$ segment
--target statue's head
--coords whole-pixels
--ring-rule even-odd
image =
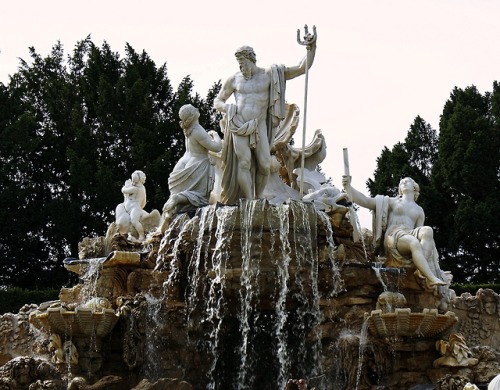
[[[245,45],[240,47],[236,50],[235,55],[236,59],[239,61],[243,59],[247,59],[254,63],[256,63],[256,55],[252,47],[248,46]]]
[[[135,184],[139,183],[144,184],[146,180],[146,176],[144,172],[139,170],[137,170],[133,172],[131,178],[132,178],[132,182]]]
[[[253,72],[253,70],[256,66],[256,56],[254,50],[249,46],[243,46],[238,48],[235,54],[237,60],[239,65],[240,70],[244,78],[247,80],[251,79]]]
[[[400,196],[403,194],[402,189],[402,184],[403,184],[409,181],[412,184],[414,192],[414,199],[416,202],[418,198],[420,193],[420,189],[419,185],[411,178],[409,177],[405,177],[401,179],[398,186],[398,192]]]
[[[180,124],[181,128],[185,129],[189,128],[190,125],[199,118],[200,114],[198,109],[190,104],[186,104],[181,107],[179,111]]]

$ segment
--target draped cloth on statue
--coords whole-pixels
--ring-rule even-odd
[[[377,195],[375,197],[376,207],[374,211],[372,211],[372,229],[373,239],[374,253],[381,256],[385,255],[384,246],[384,234],[387,227],[388,216],[389,206],[389,196]]]
[[[189,166],[174,172],[172,172],[168,180],[169,188],[171,195],[180,194],[189,200],[189,207],[195,206],[197,207],[207,205],[209,202],[210,194],[214,186],[215,176],[214,162],[208,157],[206,157]]]
[[[259,124],[257,119],[246,121],[242,120],[238,114],[236,105],[228,105],[228,110],[221,122],[221,127],[224,134],[224,139],[222,155],[221,202],[225,204],[235,204],[242,196],[238,183],[238,161],[233,140],[235,136],[248,136],[250,148],[255,149],[257,142],[261,141],[257,129]],[[276,129],[285,116],[285,86],[286,86],[284,74],[285,66],[281,65],[271,65],[271,78],[268,113],[267,118],[267,142],[272,146]],[[255,173],[256,165],[254,156],[252,156],[251,174],[254,179],[251,185],[255,186]]]

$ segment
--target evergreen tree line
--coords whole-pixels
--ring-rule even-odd
[[[410,127],[404,142],[397,143],[390,151],[386,146],[378,158],[374,178],[367,181],[367,185],[372,195],[379,194],[397,195],[399,180],[406,176],[412,177],[420,186],[420,196],[418,202],[426,213],[426,225],[433,227],[442,269],[452,272],[454,283],[499,283],[500,237],[500,83],[493,82],[493,91],[482,94],[473,85],[464,89],[455,88],[444,106],[439,125],[439,134],[418,115]]]
[[[178,109],[189,102],[200,109],[200,123],[207,129],[218,129],[218,116],[212,108],[214,99],[220,88],[220,82],[215,83],[204,99],[193,93],[193,81],[187,75],[174,92],[168,77],[166,64],[158,67],[145,52],[138,53],[127,43],[123,59],[105,43],[98,47],[88,38],[76,44],[69,56],[58,42],[44,59],[30,47],[30,62],[23,61],[6,86],[0,82],[0,246],[2,268],[0,286],[14,286],[24,288],[57,288],[68,282],[68,273],[61,265],[65,257],[76,255],[78,243],[83,237],[102,235],[114,219],[113,207],[122,201],[121,186],[135,169],[143,170],[147,176],[148,202],[146,209],[161,209],[168,196],[168,175],[184,152],[184,136],[178,122]],[[426,224],[433,227],[443,269],[452,271],[455,282],[499,283],[498,269],[500,226],[500,157],[500,85],[494,81],[493,92],[482,95],[475,87],[453,90],[441,116],[439,136],[423,119],[417,116],[404,141],[382,151],[373,177],[366,182],[371,194],[396,195],[399,180],[406,175],[414,178],[422,188],[419,201],[426,213]]]
[[[18,72],[11,76],[8,85],[0,84],[0,247],[1,261],[0,286],[39,288],[58,287],[68,282],[68,273],[61,264],[65,257],[78,255],[78,243],[83,237],[102,236],[114,218],[114,207],[124,200],[120,190],[133,171],[138,169],[146,172],[148,196],[147,210],[162,208],[169,195],[167,177],[184,151],[184,135],[179,125],[178,111],[183,104],[190,103],[199,108],[201,125],[208,129],[217,129],[218,117],[212,109],[214,98],[220,88],[220,82],[214,84],[204,99],[193,92],[193,82],[187,75],[174,92],[168,76],[166,64],[157,67],[146,52],[138,53],[127,43],[123,59],[105,43],[99,48],[88,37],[76,44],[72,53],[67,56],[59,42],[44,59],[31,47],[29,62],[21,60]]]

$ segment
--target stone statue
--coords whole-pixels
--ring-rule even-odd
[[[170,197],[163,207],[163,219],[159,231],[164,232],[174,214],[185,208],[203,206],[208,204],[215,180],[214,161],[209,155],[209,151],[214,152],[220,152],[222,148],[222,140],[215,131],[206,131],[198,122],[200,114],[197,108],[189,104],[181,107],[179,111],[180,125],[184,132],[186,152],[175,166],[168,180],[170,193]]]
[[[436,349],[442,356],[433,362],[434,367],[446,366],[453,367],[469,367],[478,364],[478,359],[472,357],[472,352],[466,344],[465,338],[460,334],[454,333],[449,336],[449,341],[441,340],[436,341]]]
[[[438,255],[435,245],[432,228],[424,225],[425,214],[423,210],[416,202],[420,190],[418,184],[412,179],[407,177],[402,179],[399,184],[399,197],[391,197],[379,195],[373,198],[366,196],[351,186],[350,176],[344,175],[342,179],[343,185],[347,192],[351,194],[353,202],[374,212],[373,231],[373,241],[376,253],[381,249],[385,249],[385,255],[387,256],[386,265],[390,267],[398,267],[409,265],[412,260],[420,275],[424,277],[430,287],[449,284],[442,279],[442,274],[438,262]]]
[[[317,210],[334,211],[338,211],[344,214],[347,212],[347,195],[339,190],[333,185],[322,185],[318,190],[312,191],[303,197],[304,202],[312,202]]]
[[[403,294],[396,292],[386,291],[381,293],[378,298],[376,304],[376,310],[380,310],[384,313],[394,313],[396,308],[403,308],[407,307],[407,301]]]
[[[282,65],[274,65],[266,69],[257,66],[255,51],[249,46],[243,46],[237,49],[235,55],[240,67],[240,71],[226,80],[214,102],[214,107],[224,115],[220,125],[225,135],[222,153],[223,171],[221,182],[221,202],[228,204],[234,203],[240,198],[255,199],[263,198],[266,185],[270,175],[271,159],[270,151],[276,130],[280,122],[285,116],[285,81],[306,73],[306,64],[310,67],[314,60],[316,49],[316,35],[307,34],[306,38],[307,46],[307,54],[298,66],[287,67]],[[232,94],[235,99],[235,104],[225,103]]]
[[[500,388],[500,374],[498,374],[492,379],[488,386],[488,389],[486,390],[499,390]]]
[[[299,121],[299,116],[300,112],[298,106],[287,103],[285,106],[286,116],[280,124],[276,132],[271,150],[281,165],[279,175],[284,183],[296,190],[300,200],[300,192],[299,194],[301,180],[303,180],[303,192],[306,193],[317,190],[328,180],[322,173],[317,170],[318,165],[323,162],[326,156],[326,142],[321,130],[319,129],[315,131],[312,142],[308,145],[304,145],[304,149],[300,148],[294,147],[291,141],[296,131]],[[302,156],[304,156],[304,167],[302,170]]]
[[[159,221],[159,213],[156,209],[149,213],[144,210],[146,202],[146,190],[144,186],[146,179],[146,175],[141,170],[136,170],[125,183],[121,190],[124,196],[124,201],[116,207],[116,228],[118,233],[122,235],[128,235],[129,240],[135,242],[141,242],[145,240],[145,230],[144,223],[149,220],[149,225],[154,224],[158,225]]]

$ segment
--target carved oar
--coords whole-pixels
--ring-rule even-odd
[[[358,230],[357,223],[358,218],[353,204],[349,205],[349,215],[351,223],[353,227],[353,238],[354,242],[358,242],[360,238],[360,234]],[[344,170],[344,174],[349,177],[350,177],[349,161],[348,156],[348,149],[343,147]],[[351,192],[348,187],[346,191],[348,196],[352,203],[352,196]]]

